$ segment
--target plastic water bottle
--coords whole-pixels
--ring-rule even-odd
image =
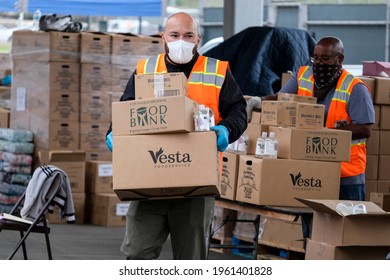
[[[263,158],[272,158],[276,159],[277,157],[277,145],[278,143],[275,138],[275,134],[274,132],[270,132],[268,137],[265,140],[264,149],[264,153]]]
[[[33,30],[34,30],[38,31],[39,29],[39,23],[41,16],[41,11],[38,9],[34,12],[33,17]]]
[[[256,146],[255,157],[262,158],[263,158],[264,154],[265,142],[266,137],[267,139],[267,132],[262,132],[262,135],[257,140]]]
[[[209,108],[202,104],[199,104],[196,110],[195,109],[194,117],[195,131],[209,131],[210,129],[210,115]]]
[[[237,149],[236,153],[238,154],[245,155],[247,154],[247,148],[249,143],[249,139],[248,135],[244,132],[237,141]]]

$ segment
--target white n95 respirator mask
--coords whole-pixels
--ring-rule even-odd
[[[176,40],[178,41],[167,42],[168,50],[168,55],[170,59],[174,62],[179,64],[183,64],[188,63],[192,59],[194,55],[193,52],[195,45],[195,43],[192,43],[181,40]]]

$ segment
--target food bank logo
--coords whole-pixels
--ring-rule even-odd
[[[323,137],[307,137],[306,140],[306,154],[321,154],[332,155],[336,155],[336,149],[338,142],[337,138]]]
[[[322,188],[322,183],[321,179],[317,179],[312,177],[306,177],[306,178],[302,176],[301,172],[300,171],[299,173],[295,175],[290,173],[290,177],[292,182],[293,187],[305,187],[318,188]]]
[[[191,157],[189,153],[182,153],[178,151],[175,153],[169,153],[169,154],[164,152],[163,148],[159,147],[161,148],[157,151],[148,150],[154,164],[158,167],[188,167],[189,165],[192,161]]]
[[[168,110],[166,105],[158,105],[160,106],[140,107],[136,109],[134,108],[130,108],[130,127],[142,126],[159,125],[166,124],[166,118],[167,110]]]

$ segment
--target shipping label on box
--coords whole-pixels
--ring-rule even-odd
[[[90,193],[113,193],[112,186],[112,162],[102,161],[86,161],[86,191]]]
[[[336,162],[326,162],[299,160],[271,159],[260,159],[253,156],[240,156],[236,200],[259,205],[292,206],[302,207],[304,205],[293,197],[312,198],[337,199],[339,196],[340,178],[341,164]]]
[[[113,135],[124,135],[147,134],[174,132],[189,132],[194,131],[194,113],[197,103],[191,99],[185,96],[173,96],[175,97],[157,98],[120,102],[114,102],[112,105],[112,119]]]
[[[350,158],[350,149],[352,134],[350,131],[331,129],[303,129],[276,127],[269,127],[269,131],[275,132],[275,136],[278,141],[278,158],[324,161],[344,161],[349,162]]]
[[[187,79],[184,73],[180,72],[174,72],[176,73],[153,74],[144,74],[136,75],[135,80],[135,95],[136,99],[155,98],[173,96],[184,95],[186,96],[188,91],[187,84]]]
[[[296,122],[296,108],[298,103],[289,101],[262,101],[262,107],[261,124],[267,125],[282,126],[295,126]]]
[[[325,106],[320,104],[310,104],[298,103],[297,105],[296,118],[296,122],[295,127],[305,129],[320,129],[324,127],[324,120]]]
[[[145,135],[117,136],[113,137],[113,180],[113,189],[121,200],[151,199],[208,195],[219,195],[220,173],[219,158],[216,145],[216,134],[212,132],[196,132],[192,133],[164,134]]]
[[[222,158],[222,169],[220,187],[220,197],[231,200],[235,200],[236,195],[237,179],[239,159],[239,155],[227,152],[224,152]]]

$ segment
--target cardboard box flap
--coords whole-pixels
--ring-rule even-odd
[[[40,162],[46,164],[50,162],[54,162],[73,161],[84,161],[85,159],[85,152],[83,151],[63,151],[60,150],[56,151],[38,151]]]
[[[308,199],[296,198],[295,196],[295,199],[312,208],[313,210],[323,212],[339,215],[336,211],[336,207],[338,203],[342,202],[342,200],[326,200]],[[351,201],[354,205],[359,204],[364,204],[366,207],[368,213],[366,214],[361,214],[363,215],[367,215],[374,214],[372,215],[383,214],[388,214],[382,209],[374,203],[370,201]]]

